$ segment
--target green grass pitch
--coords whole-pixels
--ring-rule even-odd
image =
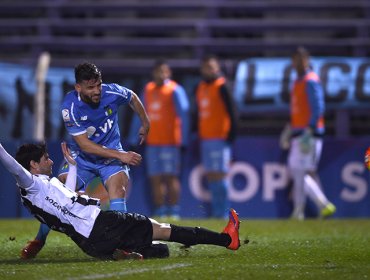
[[[95,279],[169,279],[173,280],[186,279],[334,279],[370,279],[370,220],[363,219],[345,220],[307,220],[302,222],[287,220],[242,220],[240,232],[242,240],[249,239],[249,244],[245,244],[235,252],[216,246],[198,245],[184,251],[179,244],[169,243],[171,256],[167,259],[161,259],[138,261],[103,261],[94,259],[86,255],[67,237],[59,233],[54,232],[49,235],[46,246],[34,260],[26,261],[19,260],[19,252],[26,242],[34,237],[38,227],[37,220],[12,220],[2,219],[0,223],[0,279],[68,279],[72,280]],[[225,226],[225,220],[181,220],[177,224],[192,226],[198,225],[219,231]]]

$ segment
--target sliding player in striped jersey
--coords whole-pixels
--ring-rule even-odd
[[[181,243],[187,246],[199,244],[211,244],[225,247],[231,250],[236,250],[240,247],[239,232],[239,221],[237,213],[232,208],[230,212],[229,221],[221,234],[200,227],[186,227],[161,223],[142,215],[134,213],[125,213],[117,211],[104,211],[99,208],[100,203],[98,199],[91,198],[86,195],[80,195],[64,185],[55,177],[49,178],[53,162],[48,156],[46,145],[26,144],[19,148],[16,156],[19,162],[9,155],[0,142],[0,161],[3,165],[15,178],[19,189],[23,205],[41,222],[56,231],[66,234],[87,254],[94,257],[106,259],[143,259],[141,252],[152,245],[153,240],[161,240]]]

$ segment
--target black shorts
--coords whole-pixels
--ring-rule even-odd
[[[112,258],[112,254],[115,249],[121,249],[129,251],[134,251],[151,245],[152,243],[153,230],[151,222],[146,216],[135,213],[123,213],[116,211],[101,211],[96,220],[89,238],[82,240],[76,241],[80,248],[86,253],[94,257],[103,258]]]

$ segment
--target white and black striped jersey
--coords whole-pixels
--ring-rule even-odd
[[[0,160],[4,166],[15,178],[19,187],[23,204],[29,209],[34,216],[42,222],[46,224],[52,229],[65,233],[70,236],[75,236],[77,233],[87,238],[89,237],[97,217],[101,211],[99,207],[99,200],[91,198],[86,195],[80,195],[66,187],[56,177],[50,179],[47,175],[33,175],[27,170],[22,167],[13,157],[9,155],[0,143]]]
[[[27,188],[20,186],[22,201],[25,206],[29,209],[34,216],[54,230],[67,233],[74,230],[88,239],[96,218],[100,212],[99,204],[99,200],[91,198],[86,195],[80,195],[64,186],[57,178],[50,178],[44,175],[33,175],[33,183]]]

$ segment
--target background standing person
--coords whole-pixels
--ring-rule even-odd
[[[304,214],[306,199],[306,195],[314,201],[318,208],[322,217],[327,217],[333,215],[336,210],[335,206],[326,198],[321,188],[317,173],[317,169],[322,150],[325,129],[324,122],[324,113],[325,107],[323,90],[318,75],[310,69],[309,53],[305,48],[299,47],[292,57],[292,63],[297,73],[297,78],[293,86],[291,93],[290,109],[291,117],[290,125],[291,133],[291,145],[288,157],[288,165],[293,181],[293,208],[292,218],[300,220],[304,219]]]
[[[142,125],[139,129],[140,144],[144,143],[149,130],[149,120],[141,102],[133,91],[117,84],[103,84],[101,72],[94,64],[86,62],[75,66],[75,89],[67,94],[62,102],[61,111],[65,127],[71,137],[69,145],[72,154],[78,166],[77,176],[81,184],[76,191],[84,191],[90,182],[96,177],[100,177],[108,193],[110,201],[109,209],[123,212],[127,212],[126,201],[125,197],[129,179],[129,165],[135,166],[141,164],[142,156],[132,151],[125,152],[122,147],[118,121],[118,112],[119,106],[129,104],[134,111],[139,115]],[[21,257],[26,259],[35,257],[44,245],[48,234],[50,230],[45,224],[41,224],[36,238],[28,243],[21,251]],[[70,168],[66,165],[62,169],[60,177]]]
[[[151,128],[146,143],[146,153],[145,151],[147,171],[150,179],[154,209],[153,216],[164,217],[168,216],[176,219],[180,217],[179,199],[181,190],[179,175],[180,175],[181,151],[179,150],[186,147],[188,143],[189,133],[189,100],[183,87],[171,79],[171,69],[167,62],[163,60],[159,60],[155,64],[152,71],[152,81],[146,84],[142,98],[144,106],[148,113],[151,124]],[[136,131],[138,124],[138,118],[135,118],[132,126],[134,129],[130,131]]]
[[[236,122],[235,109],[230,92],[226,84],[226,79],[222,74],[220,64],[217,58],[213,56],[209,56],[202,60],[200,69],[202,80],[197,87],[195,93],[195,115],[198,134],[200,139],[200,143],[202,163],[206,171],[206,176],[212,199],[211,204],[211,216],[219,218],[223,218],[227,216],[228,202],[228,190],[225,178],[228,171],[231,159],[231,144],[236,135]]]

